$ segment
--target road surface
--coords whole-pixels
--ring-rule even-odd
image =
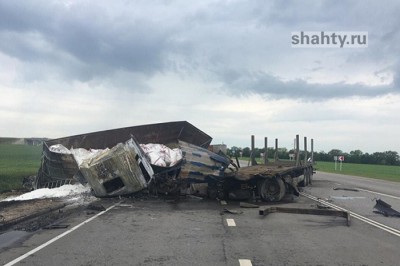
[[[123,203],[118,200],[104,200],[100,202],[109,209],[104,212],[88,213],[83,210],[61,223],[70,225],[67,229],[42,230],[26,237],[8,247],[1,250],[0,263],[12,265],[214,265],[400,265],[400,237],[357,219],[352,219],[350,227],[346,225],[345,219],[338,217],[276,213],[264,217],[258,214],[258,209],[241,209],[238,202],[228,202],[228,206],[216,201],[189,199],[183,199],[177,202],[168,202],[161,199],[141,200],[126,199]],[[331,203],[395,228],[399,229],[400,219],[381,216],[373,212],[374,198],[379,197],[399,209],[400,199],[376,194],[381,193],[399,198],[400,184],[324,173],[317,173],[314,177],[313,185],[304,189],[305,194],[327,200]],[[289,207],[302,207],[313,208],[317,203],[309,198],[303,196],[274,205]],[[377,192],[334,190],[333,187],[355,187]],[[222,212],[224,208],[243,213],[237,214]]]

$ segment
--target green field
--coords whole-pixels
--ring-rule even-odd
[[[343,162],[342,167],[342,171],[339,171],[339,162],[337,165],[337,169],[335,172],[335,166],[334,162],[326,162],[318,161],[315,165],[316,170],[318,171],[334,173],[348,175],[359,176],[378,179],[400,182],[400,166],[375,165],[369,164],[359,164],[347,163]],[[246,157],[243,157],[239,159],[248,162],[250,158]],[[256,158],[257,163],[262,163],[262,160],[260,158]],[[270,162],[274,159],[269,158]]]
[[[24,177],[37,174],[40,165],[41,157],[42,146],[15,145],[7,144],[0,144],[0,192],[9,190],[20,189],[22,188],[22,181]]]
[[[400,182],[400,166],[373,165],[371,164],[364,164],[342,163],[342,171],[339,171],[339,162],[337,165],[337,169],[335,172],[335,166],[334,162],[316,162],[315,167],[317,171],[320,171],[334,173],[348,175],[360,176],[378,179]]]

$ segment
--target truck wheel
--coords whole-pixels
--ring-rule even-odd
[[[307,187],[309,184],[309,175],[307,170],[308,169],[304,170],[304,187]]]
[[[308,170],[309,184],[309,185],[313,185],[312,184],[313,171],[312,168],[308,168],[307,172]]]
[[[257,186],[258,192],[260,196],[263,201],[271,201],[269,202],[279,201],[283,198],[286,192],[286,188],[284,183],[282,179],[280,178],[265,178],[267,179],[262,179],[258,181]]]
[[[302,181],[300,182],[299,182],[298,186],[303,187],[304,187],[308,186],[309,182],[309,179],[307,174],[307,170],[304,170],[304,172],[303,177],[304,177]]]

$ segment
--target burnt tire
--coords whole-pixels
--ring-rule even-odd
[[[309,185],[309,175],[307,170],[306,169],[304,173],[305,187]]]
[[[260,196],[263,201],[273,202],[280,201],[284,196],[286,192],[286,187],[282,179],[280,178],[268,178],[264,179],[260,179],[257,184],[257,188],[259,196]]]
[[[309,185],[312,185],[313,169],[312,168],[308,168],[307,172],[308,170],[308,174],[309,180],[308,178],[309,182]]]
[[[309,185],[310,181],[310,179],[309,174],[307,169],[304,170],[303,178],[304,176],[303,182],[302,180],[299,184],[299,186],[303,187],[307,187]]]

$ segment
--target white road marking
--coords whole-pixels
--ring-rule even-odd
[[[371,193],[380,195],[396,199],[400,199],[400,197],[395,196],[391,195],[378,192],[367,190],[359,188],[354,188],[361,191],[362,191]]]
[[[229,226],[236,226],[236,224],[234,220],[235,219],[226,219],[228,227]]]
[[[240,266],[252,266],[251,260],[247,259],[239,259],[239,262]]]
[[[400,230],[398,230],[370,219],[346,209],[333,204],[325,201],[309,194],[303,193],[305,192],[300,192],[301,195],[318,202],[330,207],[334,209],[348,212],[351,216],[359,220],[369,224],[380,229],[399,237],[400,237]]]
[[[72,228],[57,236],[43,244],[28,252],[23,255],[4,265],[5,266],[11,266],[19,262],[33,254],[39,251],[49,245],[65,236],[74,231],[80,227],[86,224],[105,213],[118,205],[120,203],[118,203],[114,205],[101,212],[90,218]]]
[[[360,197],[344,196],[330,196],[330,198],[337,199],[347,200],[358,199],[364,199],[367,197]]]
[[[227,205],[227,202],[225,200],[221,200],[220,203],[222,205]]]

